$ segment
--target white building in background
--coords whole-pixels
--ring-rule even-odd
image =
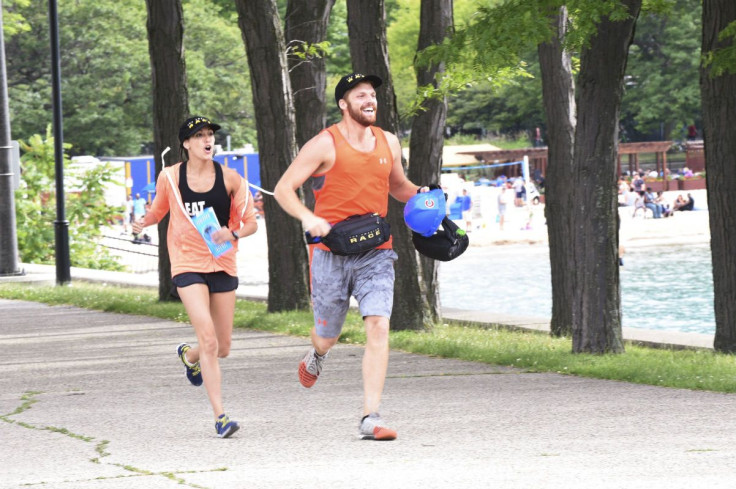
[[[120,206],[124,205],[126,198],[126,184],[125,171],[123,165],[113,161],[102,161],[94,156],[85,155],[81,156],[75,156],[71,158],[71,164],[66,172],[64,180],[65,188],[65,192],[80,192],[81,177],[88,171],[96,168],[102,165],[110,165],[114,170],[114,176],[113,180],[105,185],[104,189],[105,201],[108,206]]]

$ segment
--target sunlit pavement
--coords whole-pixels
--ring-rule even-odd
[[[381,413],[400,434],[395,442],[358,441],[357,430],[361,406],[361,346],[337,345],[316,385],[307,391],[297,381],[297,363],[308,346],[307,339],[236,329],[230,357],[221,361],[226,411],[243,426],[232,439],[217,439],[204,389],[190,386],[175,352],[177,343],[195,340],[189,325],[144,317],[0,299],[0,346],[4,352],[0,382],[0,488],[36,487],[51,488],[314,488],[318,487],[459,488],[731,488],[736,477],[736,396],[663,388],[553,374],[530,373],[517,369],[392,352]]]

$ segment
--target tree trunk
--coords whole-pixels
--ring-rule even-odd
[[[572,328],[573,276],[570,272],[576,266],[573,250],[573,230],[572,211],[575,200],[574,192],[576,187],[570,184],[573,180],[573,154],[576,119],[575,112],[575,91],[570,54],[562,48],[561,42],[567,31],[568,16],[566,7],[562,7],[552,20],[556,36],[546,43],[540,44],[538,48],[542,78],[543,99],[547,124],[548,160],[545,182],[545,214],[547,222],[551,271],[552,301],[551,334],[555,336],[569,336]]]
[[[188,116],[188,98],[186,68],[183,47],[183,14],[181,0],[147,0],[147,26],[153,90],[153,120],[155,171],[157,178],[163,167],[177,162],[179,153],[178,129]],[[171,293],[173,285],[171,275],[171,265],[167,247],[167,233],[169,220],[168,215],[158,224],[159,248],[159,301],[172,300]],[[172,151],[167,156],[170,164],[166,165],[160,155],[168,146]]]
[[[296,156],[294,129],[294,113],[285,52],[285,42],[275,0],[236,0],[239,25],[245,44],[250,71],[258,137],[261,177],[264,188],[273,189],[281,176]],[[300,223],[284,212],[273,198],[264,198],[264,209],[268,244],[269,278],[268,311],[273,312],[297,309],[307,309],[309,305],[307,248]]]
[[[384,0],[347,0],[350,49],[354,71],[366,74],[375,74],[383,80],[383,84],[378,90],[378,108],[376,125],[399,136],[399,120],[390,70],[386,39]],[[393,311],[390,323],[393,330],[420,329],[425,328],[424,311],[426,299],[420,285],[417,255],[411,240],[411,232],[404,222],[403,215],[403,204],[389,197],[389,207],[388,218],[393,238],[393,246],[398,256],[395,268],[395,276]]]
[[[320,132],[326,126],[325,97],[326,80],[325,61],[323,57],[318,57],[313,60],[307,61],[296,58],[289,59],[289,76],[292,89],[296,126],[296,144],[300,148],[310,139]],[[304,42],[311,44],[325,41],[328,22],[335,0],[289,0],[286,15],[285,38],[288,45]],[[310,209],[314,210],[314,196],[311,185],[311,178],[303,187],[305,203]]]
[[[733,162],[736,151],[736,74],[713,76],[710,67],[702,67],[700,77],[703,119],[703,133],[707,174],[707,192],[711,237],[711,246],[714,290],[714,308],[716,325],[714,347],[718,351],[731,353],[736,352],[736,238],[734,234],[736,230],[736,192],[736,167]],[[732,41],[718,41],[718,34],[730,23],[736,21],[736,4],[731,0],[706,0],[703,4],[703,15],[702,53],[706,54],[716,49],[732,46]]]
[[[572,317],[573,351],[595,353],[624,352],[621,325],[621,309],[618,257],[618,218],[616,186],[618,124],[628,50],[633,38],[635,22],[639,14],[642,0],[622,0],[629,10],[629,19],[615,22],[603,17],[589,45],[582,50],[579,83],[578,119],[575,136],[573,164],[574,168],[575,202],[573,213],[576,264],[571,272],[574,276],[574,291]]]
[[[416,115],[412,123],[410,146],[410,162],[408,170],[408,178],[419,185],[440,184],[444,135],[447,112],[447,99],[440,100],[432,99],[425,101],[422,105],[423,110]],[[453,26],[453,0],[421,0],[420,28],[417,51],[420,51],[432,45],[441,44]],[[441,309],[438,278],[439,262],[418,253],[421,275],[420,283],[427,303],[425,311],[426,321],[436,323],[441,319]],[[444,64],[425,67],[415,67],[418,87],[429,85],[438,86],[436,75],[445,72]]]

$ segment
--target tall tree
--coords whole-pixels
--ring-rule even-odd
[[[147,26],[153,86],[153,123],[155,164],[157,177],[166,164],[161,155],[165,148],[172,148],[172,153],[167,160],[172,164],[176,161],[179,146],[178,133],[179,126],[188,117],[188,100],[186,66],[184,57],[183,38],[184,27],[181,0],[147,0],[148,21]],[[172,287],[171,274],[171,265],[167,247],[168,216],[158,224],[159,246],[159,300],[170,300],[170,292]]]
[[[717,51],[730,56],[730,65],[708,63],[701,68],[700,82],[702,97],[703,127],[707,174],[707,190],[710,226],[716,327],[714,345],[715,350],[732,353],[736,351],[736,241],[734,234],[736,227],[736,196],[733,191],[736,186],[736,167],[733,162],[736,151],[736,3],[731,0],[705,0],[703,4],[702,25],[702,52],[706,59],[713,59],[713,54]]]
[[[444,135],[447,112],[447,102],[446,97],[426,99],[412,122],[410,145],[410,162],[408,170],[409,179],[420,184],[440,184]],[[421,0],[420,28],[417,51],[421,51],[429,46],[442,44],[445,38],[450,35],[453,25],[453,0]],[[438,322],[441,316],[438,277],[439,264],[433,259],[418,255],[420,261],[422,296],[427,301],[427,306],[423,308],[428,323]],[[430,85],[434,91],[439,87],[438,77],[446,70],[443,62],[429,65],[416,65],[415,69],[418,89]]]
[[[566,34],[565,45],[582,47],[574,138],[569,134],[573,122],[572,81],[568,79],[558,90],[561,102],[570,105],[559,110],[564,125],[561,137],[574,141],[572,149],[572,175],[567,184],[576,187],[570,207],[558,209],[565,220],[552,226],[571,226],[572,241],[560,241],[559,246],[572,243],[574,262],[570,266],[568,253],[551,255],[551,260],[564,260],[552,266],[555,273],[567,273],[573,276],[562,288],[571,296],[571,310],[561,314],[570,318],[574,352],[623,352],[618,261],[618,221],[615,185],[616,179],[617,131],[628,51],[643,0],[592,1],[586,0],[509,0],[496,4],[490,1],[467,27],[457,31],[451,43],[428,54],[454,62],[449,70],[459,76],[458,80],[474,81],[481,76],[504,74],[504,67],[517,75],[518,60],[529,44],[550,43],[550,15],[565,4],[575,17]],[[557,240],[556,233],[565,231],[555,228],[551,239]],[[548,57],[562,55],[553,51]],[[545,95],[556,92],[546,89]]]
[[[64,141],[72,143],[71,155],[128,156],[153,153],[151,69],[146,28],[147,3],[137,0],[120,0],[113,2],[100,2],[96,0],[77,0],[72,2],[59,2],[62,82],[64,97]],[[245,55],[233,5],[230,12],[213,5],[211,0],[183,3],[185,31],[184,39],[190,109],[194,112],[206,115],[224,126],[216,135],[217,143],[225,145],[225,136],[230,134],[233,144],[255,143],[255,125],[250,97],[241,96],[251,92]],[[18,30],[23,24],[14,23],[11,35],[5,28],[8,59],[8,82],[14,134],[26,139],[35,133],[44,134],[48,119],[50,92],[49,32],[47,24],[47,2],[23,0],[12,5],[3,2],[3,8],[13,8],[27,20],[27,29]]]
[[[573,223],[571,213],[567,211],[573,208],[575,187],[569,183],[573,180],[573,154],[576,117],[575,92],[570,53],[562,47],[568,25],[567,9],[563,5],[551,17],[553,36],[547,41],[539,44],[538,50],[542,76],[543,96],[547,126],[548,163],[545,182],[545,214],[547,222],[551,272],[552,298],[551,333],[556,336],[568,336],[571,332],[572,322],[573,276],[568,272],[576,266],[573,245]]]
[[[296,156],[294,111],[287,65],[285,40],[277,7],[275,0],[236,0],[238,22],[245,45],[250,70],[253,100],[255,109],[262,184],[267,189],[274,188],[280,177]],[[306,244],[301,224],[284,212],[274,199],[264,199],[264,209],[268,244],[269,276],[268,310],[271,312],[309,308],[307,253]]]
[[[626,9],[625,17],[612,18],[612,14],[605,14],[597,25],[595,32],[582,51],[578,88],[579,97],[573,159],[574,173],[572,184],[576,187],[572,218],[574,225],[574,251],[577,262],[573,268],[573,306],[572,317],[573,351],[597,353],[624,351],[621,327],[620,291],[618,253],[617,202],[615,188],[617,174],[618,124],[628,50],[634,34],[634,26],[640,11],[642,0],[623,0],[622,4]]]
[[[672,10],[643,12],[636,25],[636,33],[629,55],[626,88],[622,104],[622,116],[621,127],[627,131],[626,139],[639,140],[643,138],[670,139],[685,139],[685,127],[692,123],[701,126],[700,95],[698,80],[699,57],[694,55],[698,51],[701,31],[702,0],[668,0]]]
[[[298,53],[288,57],[289,74],[296,117],[296,141],[299,148],[325,127],[325,95],[326,83],[325,60],[320,49],[316,47],[314,54],[307,51],[326,40],[328,22],[335,0],[288,0],[285,24],[285,37],[289,52]]]
[[[326,80],[325,61],[321,50],[318,45],[326,40],[328,22],[335,0],[289,0],[287,7],[285,35],[287,46],[292,55],[288,57],[289,71],[295,114],[297,147],[301,147],[326,126],[325,98]],[[309,182],[303,189],[305,202],[310,209],[314,209],[314,196]]]
[[[134,0],[121,0],[115,3],[81,0],[73,2],[59,2],[62,85],[64,96],[64,140],[72,144],[71,154],[118,155],[138,154],[142,142],[151,142],[151,108],[150,61],[147,50],[145,3]],[[9,36],[7,44],[10,106],[13,117],[13,132],[25,139],[35,133],[44,134],[49,119],[50,81],[49,41],[47,2],[20,2],[15,8],[28,20],[29,28]]]
[[[186,30],[184,39],[186,56],[190,111],[195,114],[204,115],[222,125],[222,129],[216,132],[216,142],[226,149],[229,140],[231,149],[243,148],[248,143],[256,145],[256,133],[253,105],[250,95],[251,89],[247,61],[242,44],[242,37],[237,24],[237,15],[234,4],[224,7],[213,4],[212,0],[186,1],[184,8]]]
[[[348,28],[353,70],[360,73],[377,75],[383,80],[383,84],[378,90],[378,112],[376,125],[399,136],[399,121],[387,50],[384,0],[348,0]],[[411,234],[403,219],[403,204],[390,197],[388,217],[393,238],[393,245],[398,257],[395,267],[395,275],[393,312],[391,318],[391,328],[395,330],[412,329],[423,329],[425,325],[423,308],[426,302],[420,282],[417,254],[411,241]]]

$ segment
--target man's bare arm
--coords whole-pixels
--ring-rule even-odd
[[[416,194],[420,187],[408,180],[405,174],[401,161],[401,146],[397,137],[393,134],[389,132],[385,132],[393,157],[393,163],[391,173],[389,179],[389,191],[392,197],[402,202],[407,202],[412,196]]]
[[[309,177],[327,170],[334,162],[335,155],[332,137],[326,133],[321,133],[306,143],[290,166],[284,173],[275,187],[274,196],[281,207],[290,215],[301,221],[303,228],[313,236],[323,236],[330,232],[330,224],[325,220],[313,214],[301,201],[296,190],[301,187]]]

